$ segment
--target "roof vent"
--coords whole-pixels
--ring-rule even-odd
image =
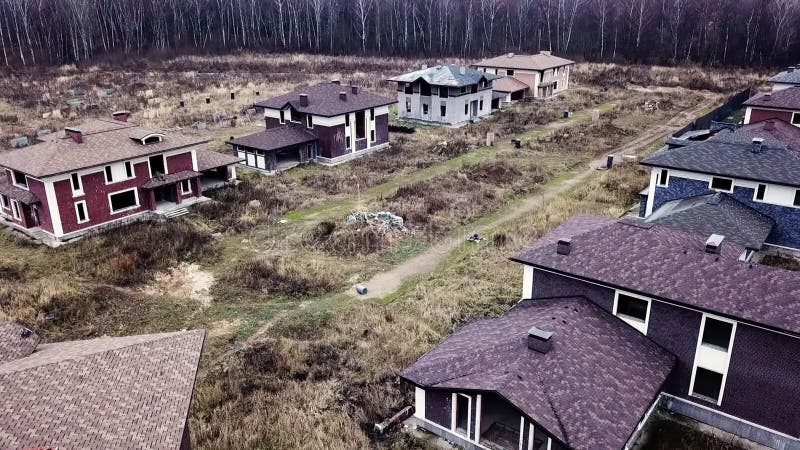
[[[352,94],[358,94],[359,90],[358,86],[353,85],[352,87],[351,85],[351,90]]]
[[[340,100],[345,101],[347,100],[347,93],[345,91],[341,91],[339,94],[339,96]]]
[[[559,239],[557,245],[557,254],[562,255],[569,255],[571,250],[571,239],[566,238],[564,239]]]
[[[793,73],[795,71],[796,67],[794,66],[790,66],[787,68],[787,72],[789,73]]]
[[[79,128],[73,127],[66,127],[65,129],[65,133],[67,137],[71,138],[74,142],[79,143],[79,144],[83,142],[83,137],[82,132]]]
[[[761,153],[763,148],[763,141],[765,141],[761,138],[755,137],[757,138],[753,138],[752,143],[752,147],[751,149],[752,153]]]
[[[508,58],[512,58],[516,55],[513,53],[508,53]]]
[[[725,238],[723,235],[713,234],[706,240],[705,248],[705,252],[711,254],[720,254],[721,246]]]
[[[540,51],[541,54],[547,56],[551,56],[551,51],[547,50],[547,51],[542,50],[544,51]]]
[[[342,82],[338,79],[335,79],[330,82],[335,85],[340,85],[341,83]]]
[[[307,94],[300,94],[299,97],[299,105],[303,107],[307,107],[309,105],[308,96]]]
[[[465,75],[466,73],[466,67],[462,66],[459,68],[459,72],[461,75]]]
[[[535,326],[528,331],[527,342],[528,349],[534,350],[540,353],[545,354],[549,352],[552,347],[554,333],[550,331],[544,330]]]
[[[766,93],[763,98],[764,101],[771,101],[771,93]]]
[[[766,120],[764,124],[764,130],[769,131],[773,131],[775,128],[775,124],[774,120]]]
[[[120,110],[122,111],[117,111],[112,113],[112,115],[113,119],[122,122],[127,122],[127,121],[130,116],[130,111],[126,110]]]

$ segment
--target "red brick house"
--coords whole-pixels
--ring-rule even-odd
[[[234,165],[240,160],[232,156],[211,152],[203,149],[206,139],[148,129],[126,121],[128,113],[115,113],[115,119],[92,120],[45,137],[43,141],[33,146],[0,154],[0,219],[12,227],[54,246],[102,227],[112,226],[148,214],[174,214],[187,205],[204,199],[203,188],[236,179]]]
[[[356,86],[342,86],[337,80],[312,86],[254,104],[257,110],[263,111],[266,127],[266,131],[227,141],[245,166],[272,173],[308,162],[327,164],[337,164],[389,146],[389,106],[396,101],[360,89]]]
[[[800,127],[800,86],[795,86],[776,91],[761,93],[756,95],[744,102],[746,108],[744,123],[747,124],[773,119],[781,120],[794,125]]]

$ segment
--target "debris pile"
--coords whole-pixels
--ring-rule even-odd
[[[373,227],[381,234],[385,234],[392,231],[405,231],[404,219],[390,212],[383,212],[374,213],[364,212],[357,212],[352,214],[347,217],[347,226],[361,225],[362,224]]]

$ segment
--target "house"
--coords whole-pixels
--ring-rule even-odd
[[[772,85],[772,91],[778,91],[793,87],[800,86],[800,67],[796,66],[789,66],[786,70],[774,76],[769,80]]]
[[[389,80],[397,83],[398,119],[411,120],[429,124],[459,127],[490,116],[499,105],[493,95],[493,81],[500,77],[464,67],[452,65],[439,65],[398,76]]]
[[[651,167],[650,185],[641,196],[639,216],[648,222],[678,222],[697,231],[707,232],[710,224],[702,225],[712,219],[727,224],[725,233],[752,250],[760,250],[759,242],[767,235],[763,241],[764,249],[800,249],[800,165],[800,129],[780,120],[767,120],[731,129],[722,130],[706,141],[673,141],[670,146],[643,160],[640,164]],[[737,236],[736,229],[747,236]]]
[[[202,330],[42,344],[35,332],[11,322],[0,321],[0,411],[0,448],[11,450],[43,448],[186,450],[191,448],[187,420],[205,334]]]
[[[234,165],[240,160],[229,155],[214,153],[204,149],[205,139],[150,129],[128,122],[128,112],[119,112],[111,119],[95,119],[43,137],[43,142],[29,147],[0,154],[0,217],[8,225],[53,246],[88,233],[151,215],[172,213],[189,204],[204,200],[202,190],[236,179]]]
[[[534,55],[520,55],[511,53],[480,61],[471,66],[481,71],[507,78],[501,84],[504,93],[509,93],[513,99],[526,97],[545,98],[564,92],[569,88],[571,67],[576,63],[570,60],[553,55],[547,50]],[[521,94],[517,91],[512,92],[507,90],[512,88],[518,89],[520,83],[524,84],[525,88]]]
[[[635,220],[576,215],[511,258],[523,266],[522,300],[502,317],[470,321],[400,374],[415,390],[415,416],[409,421],[468,449],[630,449],[655,407],[667,409],[773,448],[800,449],[800,382],[800,280],[795,273],[739,260],[746,247],[718,235],[703,235],[658,224],[644,224]]]
[[[794,125],[800,127],[800,86],[797,86],[775,91],[757,94],[743,103],[746,108],[744,123],[747,124],[764,121],[769,119],[780,120]]]
[[[311,86],[257,103],[256,110],[263,110],[266,127],[265,131],[227,141],[245,167],[272,173],[306,163],[313,162],[331,165],[340,163],[389,147],[389,107],[395,101],[369,92],[354,86],[344,87],[338,80]]]

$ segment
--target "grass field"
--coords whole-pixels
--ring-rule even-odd
[[[192,214],[171,222],[134,225],[57,249],[34,246],[2,230],[0,240],[0,318],[16,319],[41,332],[47,341],[196,328],[209,330],[190,420],[194,448],[424,448],[424,444],[398,432],[376,437],[370,425],[409,403],[409,395],[397,382],[397,373],[466,320],[477,315],[499,315],[515,302],[521,288],[521,271],[506,258],[576,212],[620,216],[636,201],[637,194],[646,183],[647,173],[634,163],[590,174],[586,181],[514,220],[500,223],[480,245],[459,244],[432,273],[411,279],[392,295],[372,300],[359,300],[344,293],[350,286],[396,266],[446,239],[455,239],[480,224],[492,223],[516,204],[537,195],[585,169],[594,160],[685,110],[705,102],[720,102],[722,93],[741,88],[754,78],[689,70],[627,68],[579,65],[574,88],[565,96],[545,102],[518,104],[488,121],[458,131],[420,126],[413,135],[392,134],[392,149],[332,168],[305,166],[270,178],[242,171],[242,184],[210,194],[216,201],[195,208]],[[429,62],[420,60],[312,57],[311,56],[180,58],[151,65],[143,72],[119,72],[102,66],[83,70],[68,66],[48,74],[31,74],[1,81],[0,107],[7,123],[1,124],[3,138],[62,126],[68,121],[41,116],[54,108],[39,101],[44,90],[58,103],[67,98],[67,88],[95,92],[98,86],[116,88],[116,96],[95,100],[101,111],[75,111],[78,119],[125,107],[134,110],[134,120],[211,137],[213,149],[224,150],[223,140],[259,129],[258,119],[242,119],[253,100],[321,80],[340,78],[392,96],[392,87],[380,80]],[[407,230],[391,237],[345,223],[348,213],[388,210],[404,216]],[[226,120],[215,124],[210,117],[224,109],[240,117],[234,128]],[[500,137],[492,148],[482,145],[489,130]],[[644,101],[659,101],[659,111],[644,113]],[[204,120],[212,126],[201,131],[186,126]],[[639,87],[619,83],[618,76],[631,76]],[[571,120],[559,118],[567,107],[578,111]],[[591,122],[590,110],[601,109],[601,121]],[[522,150],[511,147],[512,137],[525,141]],[[203,102],[208,94],[214,99],[210,107]]]

